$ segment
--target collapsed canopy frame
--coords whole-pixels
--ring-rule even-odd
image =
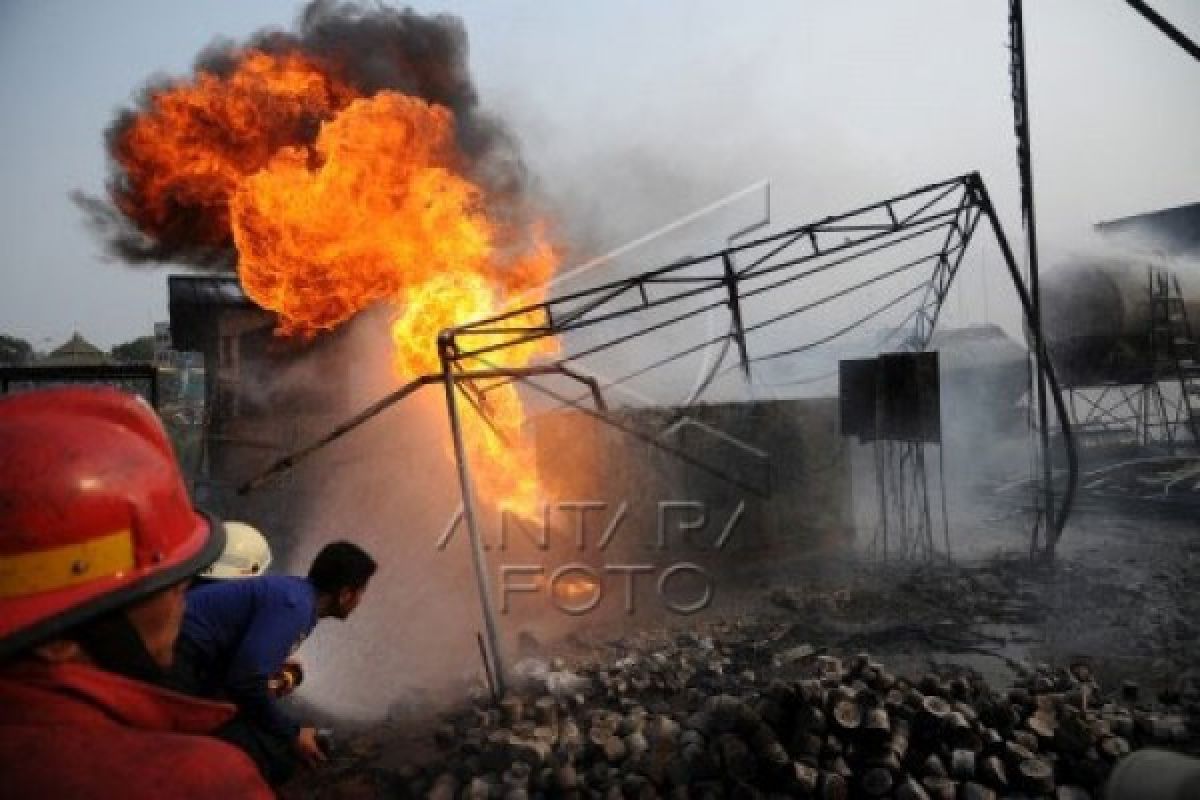
[[[469,457],[463,438],[460,400],[487,420],[489,393],[515,383],[620,430],[712,474],[740,485],[737,478],[671,443],[668,433],[643,431],[611,411],[605,398],[636,380],[695,354],[714,350],[719,353],[684,405],[694,404],[720,377],[740,374],[749,383],[766,363],[795,357],[846,336],[893,310],[913,306],[889,336],[898,348],[919,351],[927,347],[952,284],[982,220],[988,221],[1020,303],[1032,346],[1039,384],[1049,387],[1067,454],[1067,482],[1057,507],[1045,507],[1045,555],[1051,558],[1067,519],[1077,483],[1077,462],[1070,421],[1028,290],[981,177],[972,173],[923,187],[862,208],[619,279],[525,305],[441,331],[437,341],[441,372],[419,377],[360,412],[317,441],[281,459],[241,489],[254,488],[423,387],[443,384],[454,445],[465,522],[468,528],[485,629],[485,658],[497,692],[503,692],[504,680]],[[772,347],[767,331],[847,298],[860,303],[856,318],[808,341]],[[668,341],[671,328],[714,312],[727,315],[728,330],[663,355],[643,343]],[[587,367],[590,360],[632,344],[656,356],[615,377],[602,379]],[[562,348],[553,356],[526,367],[505,366],[504,352],[552,339]],[[762,309],[760,299],[782,297],[777,290],[806,281],[817,288],[801,305]],[[869,271],[847,284],[829,280],[865,260]],[[583,390],[570,392],[546,382],[555,376]],[[1037,551],[1041,517],[1034,528],[1031,549]],[[861,298],[879,297],[883,298],[863,307]],[[580,333],[583,346],[566,345]],[[1047,485],[1043,496],[1054,497]]]

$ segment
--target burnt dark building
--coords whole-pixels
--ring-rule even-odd
[[[175,349],[202,353],[205,370],[205,411],[202,455],[193,475],[198,495],[217,510],[241,509],[249,503],[270,502],[271,490],[249,499],[237,498],[234,488],[262,465],[292,448],[307,431],[327,427],[336,413],[342,385],[339,376],[344,368],[334,354],[341,335],[335,333],[309,340],[288,340],[275,335],[276,317],[249,299],[234,276],[196,274],[170,276],[168,282],[171,336]]]

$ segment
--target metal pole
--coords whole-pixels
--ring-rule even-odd
[[[452,365],[451,343],[439,336],[439,348],[449,417],[462,498],[464,517],[470,539],[471,551],[484,625],[486,653],[491,663],[491,672],[496,696],[501,697],[505,694],[505,681],[502,658],[500,652],[486,559],[476,513],[473,487],[469,470],[469,464],[462,436],[462,429],[457,400],[457,387]]]
[[[1127,0],[1128,4],[1175,43],[1196,59],[1200,61],[1200,47],[1167,20],[1141,0]]]
[[[1013,90],[1017,143],[1017,158],[1020,177],[1023,218],[1027,234],[1029,281],[1033,323],[1040,332],[1042,327],[1042,312],[1040,299],[1039,270],[1033,176],[1031,136],[1029,117],[1022,0],[1010,0],[1010,25],[1012,61],[1010,65]],[[1049,418],[1046,387],[1041,364],[1045,354],[1035,349],[1035,371],[1042,468],[1043,508],[1048,530],[1053,530],[1054,497],[1049,436]],[[1047,538],[1047,555],[1052,556],[1054,544]]]
[[[922,545],[927,559],[932,560],[934,550],[930,504],[925,456],[926,445],[924,441],[918,441],[916,445],[917,449],[917,458],[919,465],[919,473],[922,509],[922,526],[923,538]]]
[[[952,562],[952,558],[949,533],[948,516],[948,506],[946,490],[945,466],[944,453],[944,442],[938,442],[939,475],[941,502],[941,507],[943,526],[943,531],[947,562]]]
[[[483,635],[477,632],[476,637],[479,650],[487,684],[488,689],[494,703],[498,704],[501,698],[496,689],[492,674],[486,647],[484,641]]]
[[[1043,373],[1039,378],[1047,383],[1055,406],[1062,434],[1067,463],[1067,480],[1058,514],[1054,516],[1048,511],[1047,516],[1048,528],[1052,535],[1048,537],[1046,553],[1047,558],[1053,559],[1054,549],[1067,521],[1074,499],[1078,482],[1078,453],[1066,406],[1062,398],[1062,391],[1051,360],[1038,319],[1034,314],[1032,300],[1025,286],[1014,256],[999,221],[989,195],[978,174],[974,172],[970,179],[971,188],[989,221],[1023,310],[1024,316],[1034,340],[1033,344],[1041,357],[1037,360]]]
[[[886,538],[888,511],[887,505],[888,501],[885,466],[885,456],[884,443],[877,439],[876,446],[876,466],[880,495],[880,520],[875,539],[875,557],[881,560],[884,549],[883,544]]]

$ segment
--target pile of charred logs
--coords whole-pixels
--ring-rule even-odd
[[[756,670],[744,669],[713,641],[684,636],[672,646],[570,671],[559,661],[519,691],[452,717],[436,733],[444,757],[415,779],[414,792],[443,800],[522,800],[535,797],[621,798],[690,797],[883,797],[901,800],[1016,797],[1070,799],[1096,797],[1115,761],[1141,745],[1181,746],[1190,739],[1184,714],[1174,707],[1139,703],[1135,687],[1126,684],[1112,696],[1103,693],[1087,667],[1034,669],[1009,691],[996,691],[970,671],[944,672],[906,681],[864,653],[842,660],[801,645],[779,654]]]

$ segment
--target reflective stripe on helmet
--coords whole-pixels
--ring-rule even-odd
[[[82,542],[29,553],[0,556],[0,598],[14,598],[59,589],[102,578],[119,576],[135,567],[132,537],[128,529]]]

